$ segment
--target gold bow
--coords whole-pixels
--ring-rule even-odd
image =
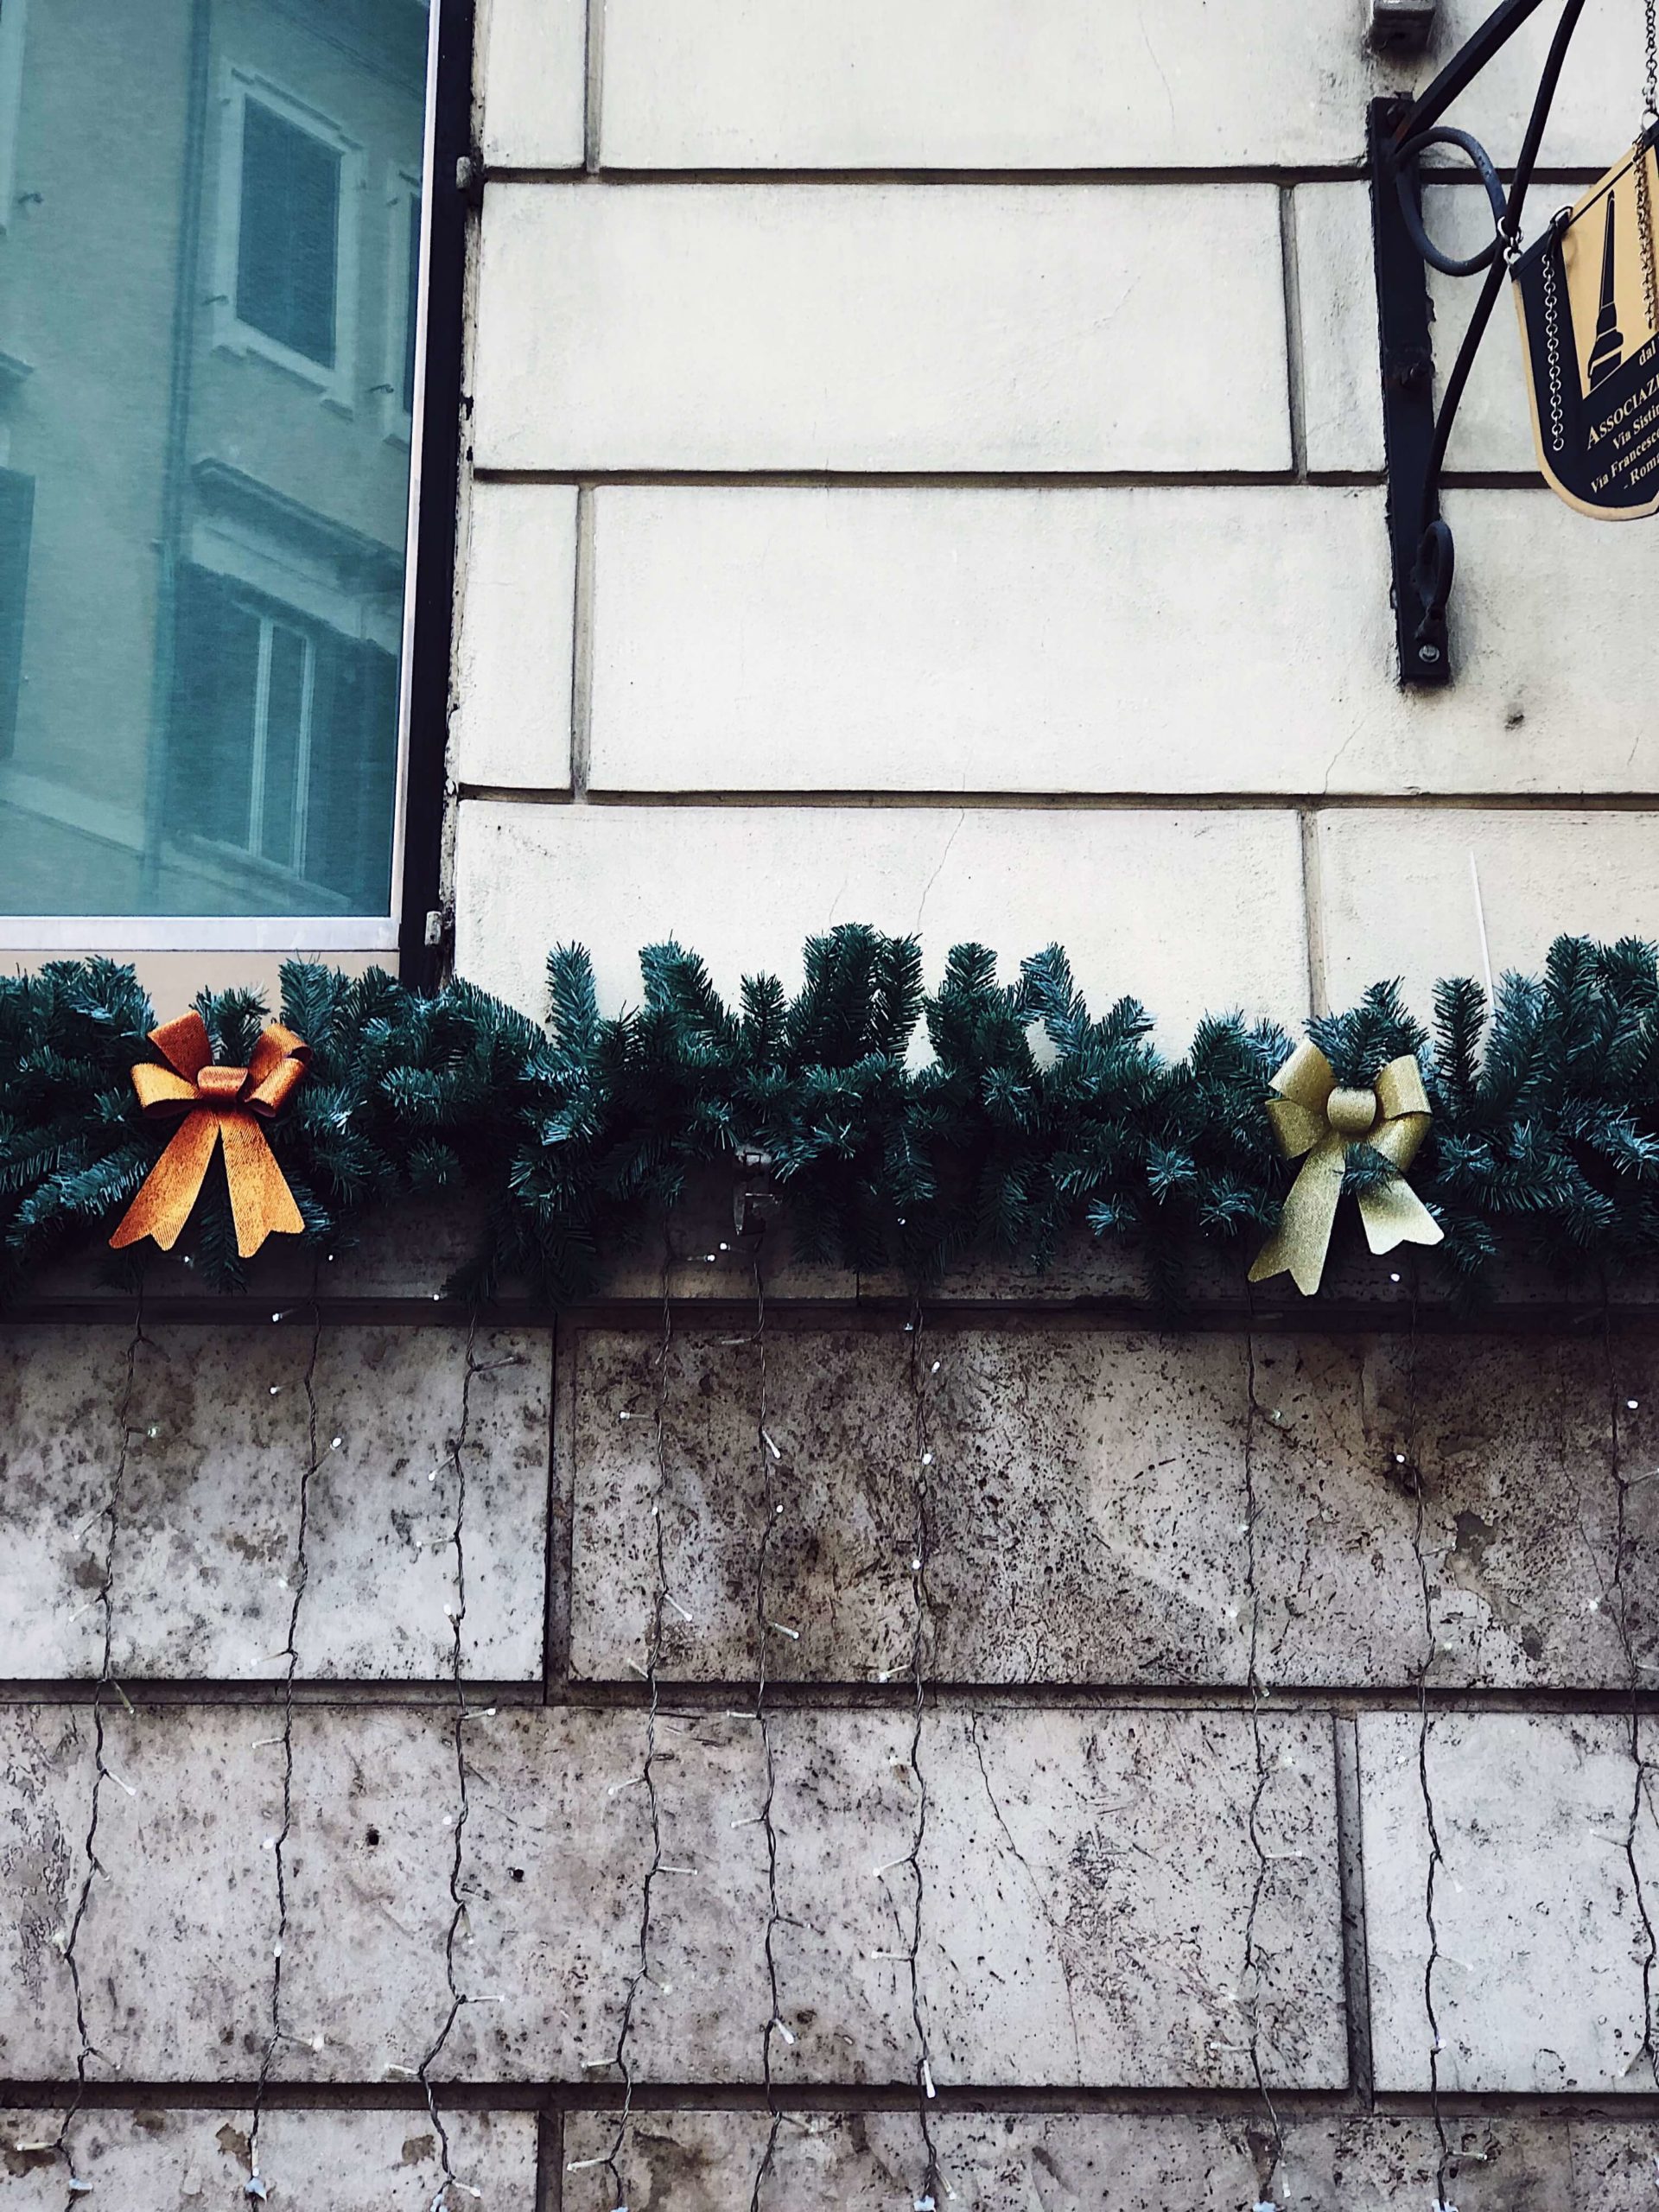
[[[1253,1284],[1287,1270],[1305,1296],[1319,1290],[1350,1150],[1368,1144],[1398,1171],[1381,1186],[1357,1194],[1370,1251],[1382,1255],[1404,1242],[1432,1246],[1442,1241],[1443,1232],[1406,1181],[1404,1173],[1414,1159],[1428,1130],[1431,1113],[1417,1060],[1408,1053],[1382,1067],[1370,1088],[1339,1088],[1329,1061],[1315,1045],[1300,1044],[1271,1081],[1277,1096],[1266,1107],[1286,1158],[1307,1156],[1284,1204],[1279,1225],[1249,1272]]]
[[[135,1065],[130,1074],[143,1114],[153,1120],[183,1113],[185,1118],[141,1187],[109,1244],[119,1249],[149,1235],[162,1249],[171,1249],[194,1207],[218,1145],[221,1143],[239,1255],[251,1258],[270,1233],[302,1234],[304,1224],[260,1123],[276,1114],[303,1077],[310,1050],[294,1032],[274,1023],[263,1029],[247,1069],[213,1066],[212,1047],[202,1017],[193,1011],[149,1033],[150,1039],[169,1065]]]

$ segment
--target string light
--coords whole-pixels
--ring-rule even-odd
[[[918,1301],[904,1327],[910,1338],[906,1367],[911,1402],[913,1540],[910,1549],[912,1604],[910,1669],[914,1698],[908,1765],[916,1789],[916,1819],[909,1849],[903,1857],[874,1870],[879,1880],[907,1866],[912,1877],[912,1907],[906,1953],[912,2025],[917,2046],[918,2118],[925,2167],[915,2203],[925,2209],[934,2206],[940,2188],[954,2201],[955,2193],[943,2179],[929,2107],[937,2096],[919,1967],[925,1900],[922,1861],[931,1806],[929,1775],[922,1752],[926,1693],[925,1664],[931,1611],[927,1583],[931,1530],[927,1470],[934,1464],[928,1389],[942,1363],[935,1359],[924,1376],[922,1362],[923,1313]]]
[[[282,1747],[281,1821],[277,1834],[266,1839],[264,1847],[273,1854],[277,1914],[270,2001],[270,2023],[255,2088],[249,2137],[249,2173],[244,2194],[262,2200],[268,2194],[260,2167],[260,2144],[268,2083],[276,2053],[284,2037],[283,2009],[283,1961],[289,1913],[285,1851],[291,1829],[294,1766],[294,1690],[298,1662],[298,1626],[309,1570],[308,1545],[311,1482],[320,1463],[315,1378],[322,1332],[322,1318],[314,1268],[311,1306],[312,1331],[302,1384],[306,1409],[305,1451],[297,1486],[294,1564],[285,1644],[275,1656],[284,1662],[281,1734],[275,1739]]]
[[[105,1757],[105,1700],[114,1687],[112,1594],[130,1459],[135,1436],[131,1418],[138,1354],[150,1344],[144,1330],[143,1285],[140,1278],[116,1416],[118,1436],[117,1460],[103,1514],[107,1531],[99,1587],[92,1602],[103,1611],[99,1669],[92,1700],[93,1774],[83,1848],[86,1864],[73,1909],[53,1945],[63,1961],[71,1982],[78,2044],[75,2062],[75,2093],[62,2117],[53,2148],[66,2168],[67,2191],[72,2197],[88,2192],[93,2184],[77,2174],[68,2143],[69,2133],[86,2101],[91,2061],[102,2055],[92,2042],[87,2026],[77,1946],[96,1878],[105,1872],[98,1855],[104,1780],[113,1779],[130,1796],[137,1794],[109,1768]],[[124,1692],[121,1698],[130,1713],[132,1708]]]
[[[477,2201],[482,2191],[461,2180],[453,2169],[451,2139],[439,2112],[430,2071],[445,2049],[464,2005],[506,2001],[501,1996],[470,1996],[461,1988],[456,1972],[456,1948],[467,1913],[461,1879],[470,1803],[464,1729],[480,1710],[467,1704],[463,1665],[463,1637],[467,1611],[466,1518],[473,1392],[476,1380],[520,1363],[518,1354],[482,1363],[476,1358],[477,1309],[468,1314],[459,1420],[448,1459],[454,1480],[454,1504],[448,1542],[454,1555],[454,1598],[442,1608],[449,1628],[449,1663],[454,1698],[452,1737],[456,1790],[455,1811],[443,1822],[454,1834],[448,1885],[452,1908],[444,1943],[445,1973],[449,2000],[445,2018],[416,2070],[439,2150],[441,2180],[429,2212],[444,2212],[452,2190]]]
[[[766,1859],[766,1915],[763,1946],[771,2011],[761,2037],[762,2072],[769,2123],[766,2139],[752,2181],[748,2212],[760,2212],[761,2191],[775,2164],[782,2121],[773,2075],[772,2044],[775,2034],[791,2048],[797,2039],[783,2022],[774,1936],[781,1921],[778,1883],[778,1836],[773,1820],[777,1775],[769,1702],[768,1629],[798,1643],[799,1633],[768,1619],[768,1557],[780,1515],[774,1482],[784,1455],[770,1432],[769,1373],[764,1219],[756,1229],[752,1262],[756,1310],[754,1338],[757,1372],[756,1431],[762,1483],[762,1517],[756,1549],[753,1608],[757,1669],[754,1718],[760,1734],[765,1788],[760,1813],[753,1824],[761,1827]]]
[[[1273,1774],[1263,1740],[1262,1713],[1268,1695],[1261,1669],[1261,1611],[1258,1589],[1257,1502],[1255,1489],[1255,1431],[1259,1414],[1255,1340],[1254,1290],[1245,1338],[1247,1400],[1243,1446],[1245,1611],[1248,1616],[1247,1670],[1255,1777],[1247,1817],[1247,1835],[1256,1862],[1245,1928],[1243,1985],[1237,2001],[1248,2027],[1248,2056],[1256,2090],[1269,2128],[1268,2158],[1262,2189],[1268,2212],[1274,2212],[1270,2193],[1284,2154],[1285,2135],[1268,2079],[1262,2046],[1261,2016],[1264,1966],[1258,1942],[1260,1915],[1275,1859],[1267,1848],[1262,1832],[1262,1811]],[[1271,1418],[1281,1426],[1276,1408]]]
[[[1642,1743],[1643,1666],[1637,1656],[1629,1616],[1625,1564],[1629,1546],[1629,1493],[1633,1485],[1625,1477],[1623,1465],[1623,1435],[1616,1379],[1611,1314],[1605,1281],[1602,1288],[1602,1340],[1609,1412],[1609,1461],[1616,1497],[1612,1575],[1603,1583],[1602,1594],[1615,1627],[1625,1667],[1629,1692],[1627,1739],[1632,1785],[1623,1846],[1634,1904],[1646,1948],[1642,1961],[1643,2035],[1625,2069],[1628,2075],[1645,2058],[1656,2088],[1659,2088],[1659,2046],[1655,2041],[1654,1984],[1659,1961],[1659,1940],[1646,1894],[1637,1850],[1649,1788],[1649,1776]],[[1624,1400],[1624,1410],[1632,1414],[1639,1410],[1639,1399],[1630,1395]]]
[[[1429,1769],[1431,1718],[1427,1699],[1428,1677],[1440,1650],[1425,1538],[1427,1502],[1418,1457],[1417,1391],[1419,1350],[1418,1280],[1414,1268],[1411,1282],[1407,1363],[1406,1451],[1394,1453],[1395,1465],[1410,1465],[1414,1498],[1413,1543],[1418,1573],[1425,1643],[1423,1660],[1416,1671],[1419,1719],[1417,1756],[1419,1787],[1429,1847],[1425,1876],[1424,1910],[1428,1946],[1423,1977],[1424,2007],[1429,2034],[1428,2053],[1431,2110],[1437,2146],[1435,2212],[1456,2212],[1448,2195],[1452,2155],[1442,2103],[1440,2061],[1445,2048],[1434,1995],[1435,1976],[1441,1957],[1436,1909],[1437,1885],[1445,1865]]]
[[[629,2193],[622,2176],[632,2132],[635,2079],[631,2039],[641,1990],[652,1986],[665,1994],[672,1985],[654,1980],[649,1970],[655,1883],[664,1871],[660,1808],[656,1770],[660,1713],[659,1671],[664,1639],[665,1611],[671,1607],[690,1624],[691,1616],[672,1599],[669,1588],[664,1508],[668,1496],[667,1402],[672,1343],[671,1252],[665,1232],[660,1278],[661,1319],[652,1393],[653,1490],[650,1512],[654,1582],[646,1635],[645,1675],[648,1697],[643,1764],[639,1773],[609,1786],[607,1796],[613,1799],[632,1787],[643,1787],[646,1794],[652,1853],[643,1880],[636,1965],[626,1987],[613,2056],[608,2061],[588,2063],[589,2071],[613,2065],[621,2073],[625,2095],[609,2150],[594,2158],[569,2163],[568,2172],[601,2167],[608,2171],[616,2196],[615,2212],[626,2212]]]

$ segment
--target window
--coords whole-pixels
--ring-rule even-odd
[[[457,197],[433,213],[440,386],[425,389],[423,215],[434,147],[452,172],[468,124],[468,0],[237,0],[237,5],[134,8],[130,0],[31,5],[22,63],[21,0],[0,0],[0,182],[18,164],[0,226],[0,946],[415,951],[436,883],[459,387],[464,208]],[[410,556],[412,505],[434,556],[417,601]],[[404,923],[409,851],[421,855],[413,923]]]
[[[218,278],[213,298],[216,343],[228,354],[263,358],[308,383],[342,410],[353,408],[360,215],[365,185],[365,147],[338,118],[261,73],[227,65],[222,73],[216,219]]]
[[[17,143],[22,98],[27,9],[27,0],[0,0],[0,236],[10,227],[16,188]]]
[[[264,867],[279,911],[293,900],[349,912],[385,903],[390,856],[372,828],[387,809],[394,783],[397,659],[371,641],[349,638],[292,607],[264,600],[234,580],[192,565],[181,575],[177,615],[170,816],[197,866]]]
[[[235,305],[238,320],[326,368],[335,365],[342,155],[251,96],[244,105]]]
[[[35,486],[32,479],[7,468],[0,468],[0,761],[10,756],[15,742],[22,661],[22,645]]]

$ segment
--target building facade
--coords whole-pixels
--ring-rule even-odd
[[[157,1262],[141,1300],[71,1260],[1,1320],[0,2186],[19,2207],[245,2199],[531,2212],[1637,2212],[1659,2187],[1659,1852],[1651,1291],[1507,1273],[1478,1318],[1354,1243],[1310,1301],[1209,1260],[1179,1328],[1136,1262],[1079,1237],[1043,1273],[977,1259],[926,1287],[801,1251],[765,1161],[734,1160],[559,1313],[514,1287],[473,1312],[439,1294],[474,1226],[461,1203],[415,1205],[325,1262],[272,1246],[228,1302]],[[848,921],[919,938],[930,987],[964,940],[1018,962],[1059,940],[1092,1006],[1140,997],[1169,1052],[1226,1008],[1300,1028],[1391,976],[1426,1018],[1437,978],[1537,969],[1555,936],[1656,933],[1651,530],[1590,523],[1543,486],[1510,307],[1501,298],[1447,451],[1452,682],[1399,682],[1366,117],[1374,99],[1421,88],[1487,11],[1439,0],[1427,54],[1378,48],[1362,0],[490,0],[435,22],[414,0],[0,1],[0,925],[21,967],[68,948],[136,958],[165,1017],[207,978],[271,984],[282,953],[456,974],[540,1020],[550,948],[586,944],[606,1012],[639,1000],[642,946],[695,947],[725,993],[760,969],[799,984],[804,940]],[[1640,0],[1590,0],[1542,142],[1528,235],[1628,150],[1644,99]],[[1451,118],[1513,164],[1558,16],[1541,8],[1459,99]],[[1423,195],[1430,231],[1465,253],[1491,235],[1486,195],[1448,153]],[[423,465],[443,347],[461,379],[454,482]],[[1440,390],[1478,287],[1434,275],[1431,335]],[[1612,301],[1625,352],[1652,342],[1651,294],[1627,272]],[[446,118],[433,56],[464,41],[472,108]],[[467,243],[454,285],[421,283],[441,216]],[[423,711],[448,727],[442,772],[410,735]]]

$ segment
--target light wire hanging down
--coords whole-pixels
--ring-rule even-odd
[[[260,2149],[267,2088],[276,2051],[287,2037],[283,2023],[283,1986],[289,1917],[287,1852],[293,1821],[295,1684],[298,1662],[298,1624],[309,1573],[308,1540],[311,1483],[321,1465],[315,1377],[323,1325],[318,1288],[318,1268],[314,1264],[311,1301],[311,1335],[302,1384],[306,1409],[306,1447],[297,1489],[296,1528],[283,1660],[282,1726],[279,1740],[283,1762],[280,1824],[268,1847],[273,1851],[278,1925],[273,1947],[269,2028],[255,2088],[249,2138],[249,2173],[244,2193],[251,2198],[265,2199],[269,2190],[261,2169]],[[335,1436],[327,1449],[337,1450],[342,1440]]]
[[[112,1592],[134,1431],[132,1416],[137,1365],[140,1352],[150,1344],[144,1328],[142,1280],[136,1295],[133,1329],[126,1348],[122,1389],[117,1408],[118,1449],[108,1498],[96,1519],[105,1522],[107,1533],[99,1586],[91,1603],[101,1611],[100,1664],[91,1706],[94,1770],[83,1847],[85,1868],[74,1905],[56,1940],[72,1985],[78,2043],[75,2062],[75,2093],[62,2117],[54,2146],[66,2168],[67,2198],[72,2206],[92,2184],[77,2171],[68,2145],[69,2133],[86,2101],[90,2062],[100,2055],[88,2031],[78,1947],[96,1878],[105,1873],[98,1854],[104,1783],[112,1779],[130,1796],[131,1789],[106,1764],[105,1700],[111,1688],[130,1714],[132,1707],[114,1674]]]

